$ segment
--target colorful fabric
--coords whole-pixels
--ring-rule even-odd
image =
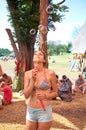
[[[9,103],[13,102],[12,101],[12,88],[10,86],[6,86],[4,87],[3,88],[3,93],[4,91],[3,100],[4,100]]]

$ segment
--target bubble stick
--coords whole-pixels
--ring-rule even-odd
[[[43,100],[40,100],[40,103],[43,110],[46,111],[45,106]],[[39,90],[36,90],[36,93],[39,93]]]
[[[45,106],[43,100],[40,100],[40,103],[43,110],[46,111]],[[39,93],[39,90],[36,89],[36,93]],[[35,67],[38,71],[38,67],[36,66]],[[38,63],[38,58],[36,60]]]

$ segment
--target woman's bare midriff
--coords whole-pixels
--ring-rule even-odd
[[[32,96],[28,99],[27,105],[33,108],[38,109],[41,107],[41,104],[39,99],[37,99],[35,91]],[[50,105],[51,105],[51,100],[47,99],[43,99],[45,100],[42,100],[45,106],[46,107]],[[44,93],[44,92],[43,91],[43,93]]]

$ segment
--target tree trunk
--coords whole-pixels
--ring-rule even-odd
[[[23,87],[24,81],[23,83],[24,77],[24,73],[26,70],[30,70],[33,66],[33,59],[34,49],[34,45],[35,37],[34,37],[31,39],[33,40],[28,43],[24,43],[24,42],[20,40],[21,32],[15,28],[15,31],[18,42],[19,56],[19,58],[17,55],[17,63],[21,62],[20,63],[20,66],[16,69],[20,69],[19,73],[20,72],[21,72],[19,76],[20,76],[21,86],[22,89]],[[40,24],[41,24],[47,28],[48,19],[47,21],[47,19],[48,15],[46,11],[46,9],[48,5],[48,0],[45,0],[45,3],[44,0],[40,0]],[[48,66],[47,53],[47,32],[45,35],[41,33],[42,37],[44,42],[42,46],[43,51],[46,53],[46,66]],[[12,12],[13,14],[16,10],[15,6],[12,6],[12,1],[8,0],[7,1],[11,15],[12,15]],[[14,43],[11,35],[10,41],[11,39],[11,43]],[[15,46],[16,45],[12,44],[14,49],[16,50]],[[14,24],[14,18],[13,20],[13,26]]]
[[[43,31],[40,30],[40,34],[42,38],[43,42],[41,49],[45,52],[46,56],[46,67],[48,67],[48,59],[47,46],[47,33],[48,19],[48,15],[46,9],[48,6],[48,2],[49,4],[48,0],[43,1],[45,0],[40,0],[40,26],[41,24],[44,28],[44,32],[45,30],[44,34]]]
[[[34,43],[32,43],[26,44],[21,41],[19,43],[18,41],[20,55],[21,67],[20,68],[21,72],[20,76],[21,84],[21,90],[23,88],[24,84],[24,72],[33,68],[33,61],[34,47]]]

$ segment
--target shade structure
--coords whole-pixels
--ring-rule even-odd
[[[75,53],[84,54],[86,50],[86,21],[85,23],[81,29],[81,30],[77,37],[74,39],[73,44],[73,53]]]

